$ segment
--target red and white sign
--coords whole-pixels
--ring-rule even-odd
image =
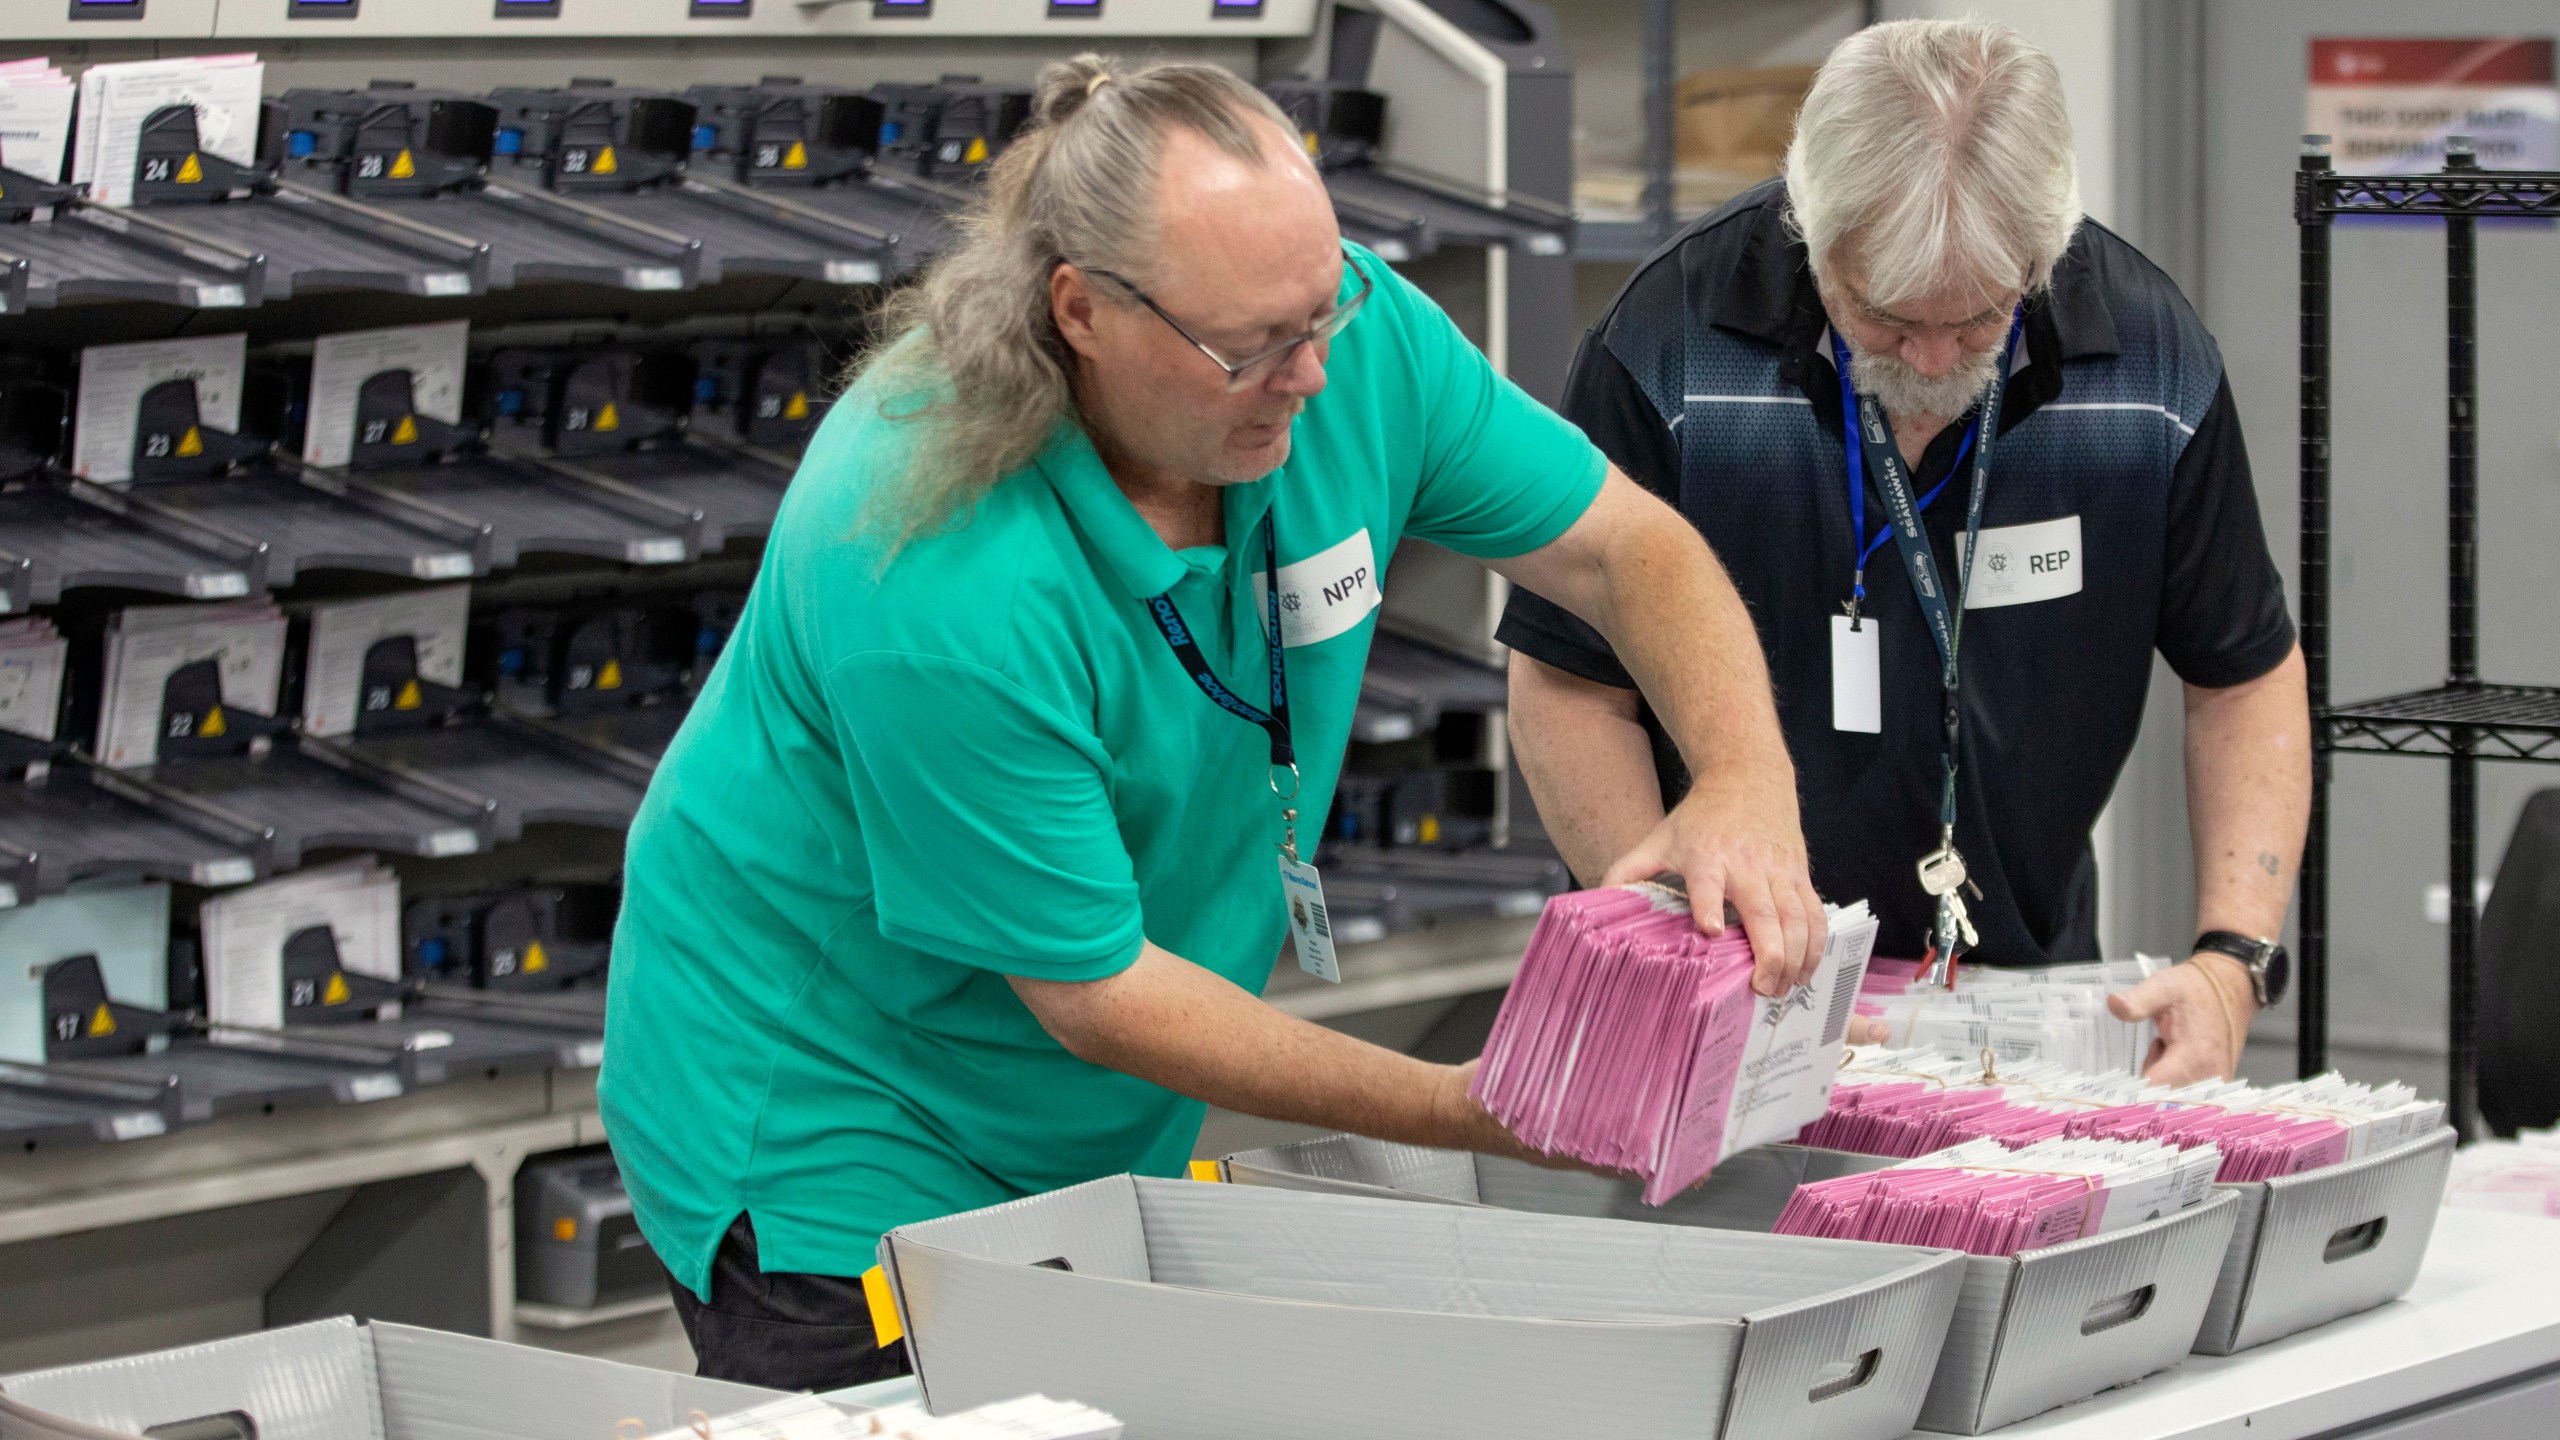
[[[2428,173],[2441,168],[2447,135],[2470,135],[2484,169],[2560,170],[2560,88],[2555,88],[2554,41],[2549,38],[2391,38],[2316,38],[2311,41],[2306,132],[2330,135],[2334,168],[2348,174]]]

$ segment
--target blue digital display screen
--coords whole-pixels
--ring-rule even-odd
[[[289,0],[287,19],[352,19],[359,13],[359,0]]]
[[[1102,0],[1049,0],[1047,12],[1051,18],[1079,18],[1099,16],[1103,9]]]
[[[1259,18],[1264,12],[1264,0],[1211,0],[1211,18]]]
[[[560,11],[560,0],[495,0],[494,17],[501,19],[533,19],[558,18]]]
[[[72,0],[68,13],[71,20],[125,20],[142,18],[145,11],[145,0]]]
[[[746,18],[751,16],[754,0],[691,0],[689,11],[690,18]]]
[[[901,18],[930,16],[933,0],[874,0],[874,18]]]

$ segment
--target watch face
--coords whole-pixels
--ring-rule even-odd
[[[2264,975],[2265,1003],[2270,1006],[2282,1000],[2287,991],[2290,975],[2290,959],[2288,951],[2282,945],[2271,948]]]

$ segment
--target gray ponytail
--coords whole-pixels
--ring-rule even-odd
[[[1090,53],[1044,67],[1037,79],[1032,121],[991,166],[982,195],[956,218],[961,240],[917,282],[891,295],[883,307],[879,342],[856,367],[861,387],[848,400],[876,405],[882,417],[922,428],[905,446],[906,470],[875,487],[862,527],[887,535],[891,555],[908,541],[958,522],[999,479],[1031,461],[1059,419],[1073,414],[1072,358],[1051,317],[1050,275],[1056,260],[1146,277],[1154,251],[1156,168],[1164,137],[1174,126],[1195,130],[1228,154],[1258,165],[1266,152],[1248,118],[1261,115],[1288,132],[1291,124],[1265,96],[1228,70],[1203,64],[1165,63],[1124,71],[1114,60]]]

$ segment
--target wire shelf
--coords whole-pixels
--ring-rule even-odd
[[[2310,224],[2324,217],[2351,214],[2506,216],[2560,216],[2560,174],[2537,172],[2472,172],[2428,175],[2363,176],[2305,172],[2297,177],[2296,221]]]
[[[2331,749],[2367,753],[2448,755],[2458,752],[2460,736],[2468,733],[2468,752],[2481,758],[2560,763],[2560,687],[2473,684],[2444,687],[2333,707],[2322,715]]]

